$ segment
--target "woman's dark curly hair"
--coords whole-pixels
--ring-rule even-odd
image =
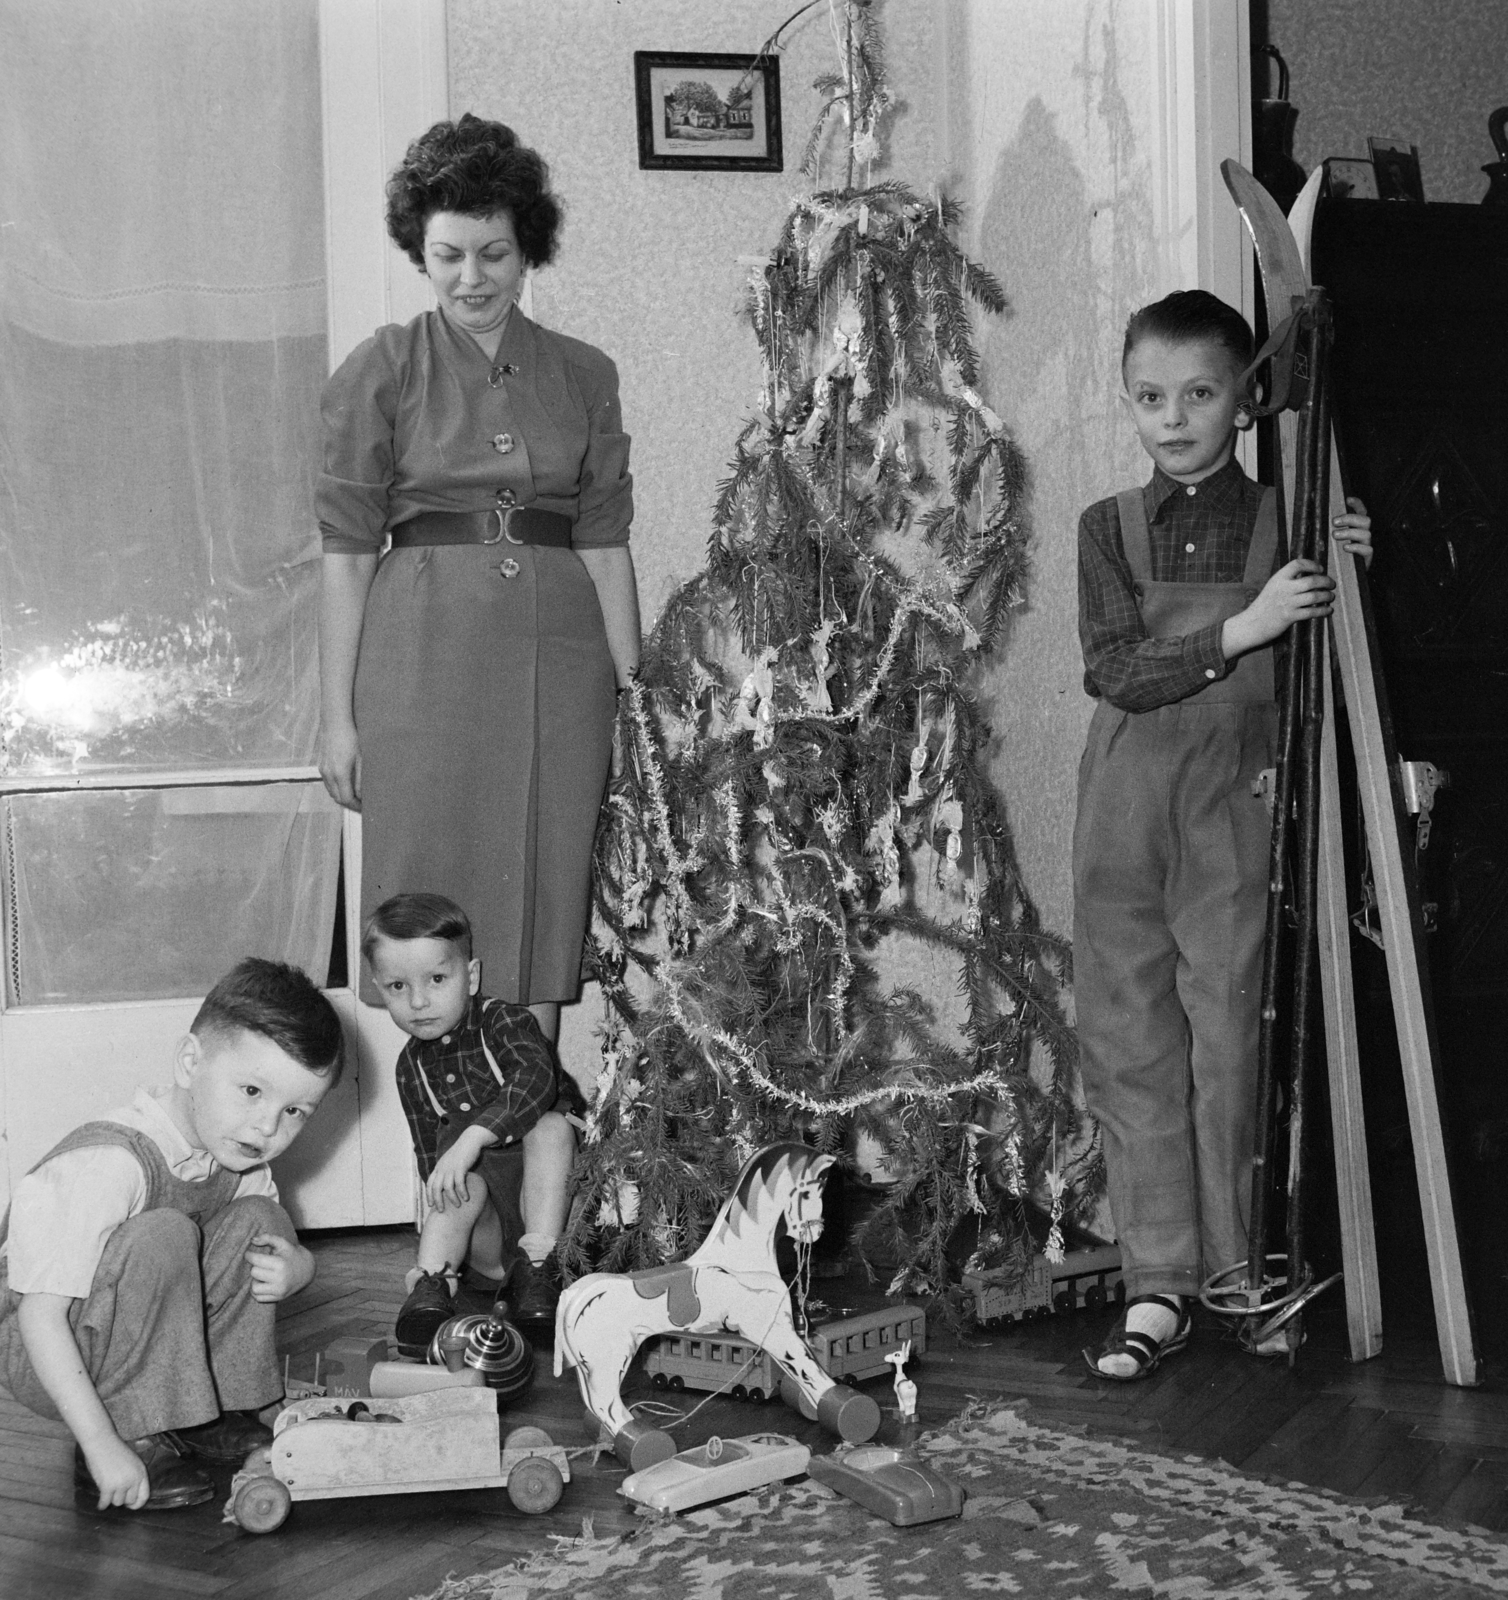
[[[425,228],[432,214],[443,211],[482,218],[506,211],[511,216],[521,252],[530,267],[546,266],[555,256],[563,208],[548,189],[548,167],[536,151],[520,145],[511,127],[466,113],[457,122],[439,121],[410,145],[388,182],[386,224],[391,239],[422,269]]]

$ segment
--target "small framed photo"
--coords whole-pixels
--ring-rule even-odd
[[[783,169],[778,58],[773,55],[749,55],[638,51],[634,58],[640,169],[653,170],[692,170],[700,168],[776,173]]]
[[[1364,199],[1377,200],[1379,196],[1376,170],[1370,160],[1331,157],[1324,160],[1325,190],[1328,197],[1336,199]]]
[[[1368,137],[1368,145],[1376,177],[1377,192],[1380,199],[1423,202],[1424,198],[1417,146],[1390,139]]]

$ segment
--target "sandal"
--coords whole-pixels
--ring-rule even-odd
[[[1192,1326],[1191,1312],[1187,1303],[1181,1305],[1171,1296],[1148,1293],[1131,1299],[1098,1351],[1083,1350],[1084,1359],[1094,1375],[1106,1381],[1129,1382],[1141,1380],[1151,1375],[1165,1357],[1182,1350],[1188,1342]],[[1128,1313],[1134,1306],[1148,1303],[1157,1304],[1177,1313],[1178,1320],[1173,1332],[1160,1342],[1145,1333],[1130,1331],[1126,1327]],[[1136,1364],[1136,1371],[1125,1375],[1104,1371],[1097,1363],[1107,1355],[1128,1355]]]

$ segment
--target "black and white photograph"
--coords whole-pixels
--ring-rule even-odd
[[[1506,1600],[1508,1537],[1508,0],[0,0],[0,1600],[1262,1600]]]

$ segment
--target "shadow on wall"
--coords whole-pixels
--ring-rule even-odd
[[[1095,279],[1086,192],[1071,149],[1057,134],[1055,118],[1039,98],[1028,103],[1014,139],[1000,151],[981,204],[978,232],[980,258],[1002,283],[1009,301],[1006,315],[981,328],[981,368],[989,398],[1014,431],[1030,466],[1023,489],[1029,521],[1050,528],[1058,505],[1042,503],[1041,484],[1059,485],[1085,447],[1082,424],[1100,387],[1094,363],[1098,338]],[[1001,653],[1007,655],[1036,585],[1031,584],[1026,605],[1011,615]],[[1057,503],[1062,488],[1048,497]]]
[[[1007,318],[986,328],[983,366],[1000,401],[1021,412],[1043,392],[1060,389],[1069,373],[1080,372],[1096,347],[1095,286],[1086,189],[1069,146],[1057,133],[1056,118],[1038,97],[1029,101],[1014,140],[999,153],[980,216],[979,236],[982,259],[1002,280],[1010,302]],[[1032,417],[1024,416],[1017,425],[1036,429]]]

